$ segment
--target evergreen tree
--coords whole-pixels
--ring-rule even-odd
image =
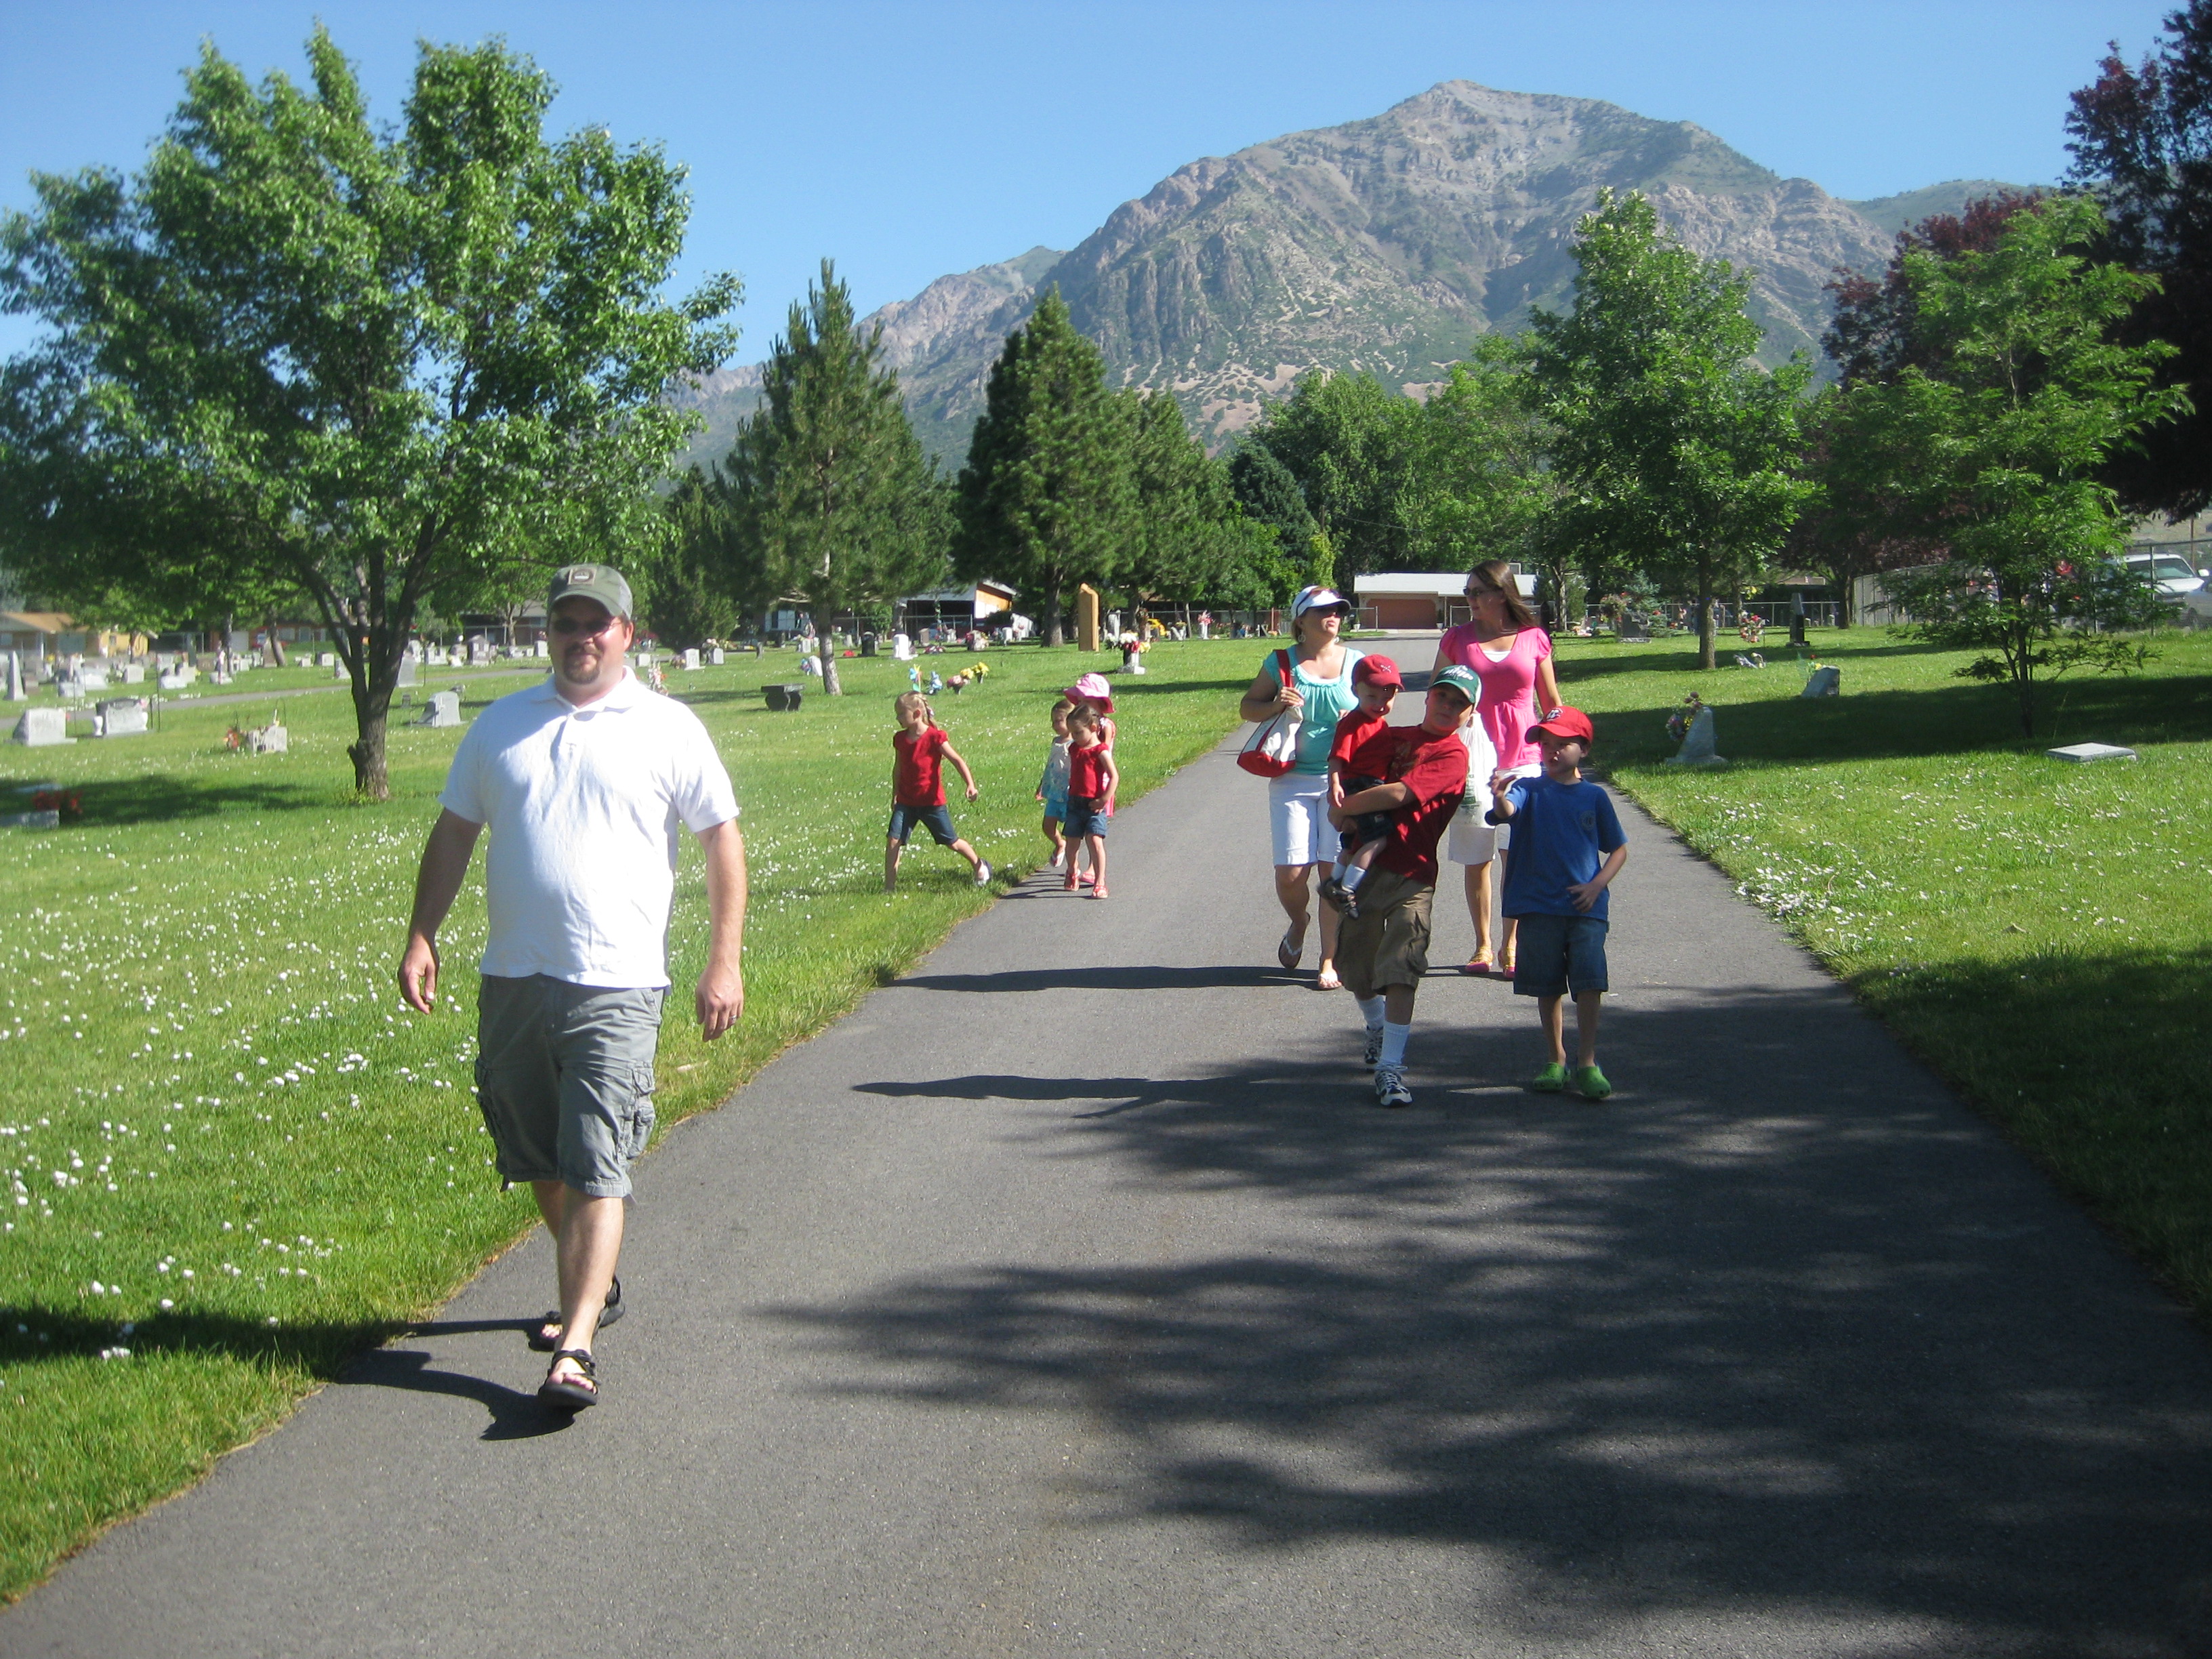
[[[1248,433],[1227,463],[1231,487],[1248,517],[1275,530],[1280,549],[1294,553],[1306,549],[1318,528],[1296,477],[1257,434]]]
[[[1135,522],[1122,580],[1137,600],[1161,598],[1240,607],[1278,602],[1290,592],[1273,531],[1247,517],[1232,490],[1227,465],[1210,457],[1189,431],[1182,409],[1173,394],[1163,392],[1133,398],[1133,478],[1136,498]]]
[[[841,692],[831,630],[837,615],[933,585],[944,573],[946,526],[942,489],[903,410],[896,371],[882,363],[881,328],[860,334],[848,289],[826,258],[805,303],[795,303],[764,367],[762,404],[741,423],[730,455],[707,487],[725,517],[694,533],[720,540],[727,591],[758,603],[765,596],[803,595],[813,623],[825,692]]]
[[[1046,645],[1062,643],[1064,606],[1078,585],[1112,580],[1129,556],[1134,497],[1131,403],[1105,389],[1103,354],[1074,328],[1056,286],[1045,295],[1027,324],[1010,336],[988,380],[986,404],[957,483],[953,560],[963,574],[1012,580],[1040,607]]]
[[[1620,543],[1643,568],[1696,592],[1701,667],[1715,665],[1711,603],[1717,592],[1751,581],[1779,547],[1814,487],[1795,474],[1810,366],[1796,357],[1769,375],[1753,360],[1761,332],[1746,311],[1751,280],[1720,260],[1706,261],[1663,232],[1644,197],[1604,191],[1577,230],[1576,304],[1570,314],[1533,313],[1532,372],[1555,432],[1553,459],[1565,492],[1560,531],[1588,548]]]

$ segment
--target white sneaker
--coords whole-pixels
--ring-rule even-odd
[[[1373,1081],[1377,1105],[1397,1109],[1413,1104],[1413,1096],[1403,1081],[1401,1072],[1395,1068],[1378,1066],[1374,1074]]]
[[[992,866],[986,861],[979,863],[975,876],[975,884],[979,887],[986,886],[989,882],[992,875]]]
[[[1380,1061],[1385,1034],[1381,1025],[1366,1027],[1363,1061],[1366,1068],[1372,1072],[1376,1068]]]

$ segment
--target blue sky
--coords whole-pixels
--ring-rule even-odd
[[[304,74],[301,45],[318,15],[360,66],[377,114],[396,118],[420,38],[465,42],[501,33],[556,78],[556,130],[605,124],[623,141],[657,140],[690,167],[696,204],[685,275],[734,269],[746,278],[744,359],[758,356],[823,254],[834,255],[863,309],[914,293],[935,276],[1008,257],[1039,243],[1069,248],[1114,209],[1184,162],[1286,132],[1364,118],[1444,79],[1607,100],[1650,117],[1696,121],[1764,165],[1858,198],[1964,176],[2046,182],[2063,171],[2066,94],[2088,81],[2108,38],[2135,59],[2150,45],[2172,0],[1943,0],[1738,3],[620,3],[295,0],[0,0],[0,206],[29,205],[28,172],[137,167],[180,95],[179,76],[205,38],[251,73]],[[0,317],[0,352],[21,348],[27,325]]]

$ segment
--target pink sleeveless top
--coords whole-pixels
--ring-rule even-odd
[[[1483,686],[1476,713],[1496,750],[1498,766],[1508,770],[1540,763],[1540,751],[1528,732],[1540,717],[1534,690],[1539,664],[1553,654],[1548,634],[1540,627],[1520,629],[1503,660],[1493,660],[1480,647],[1474,625],[1465,623],[1445,631],[1440,645],[1446,661],[1466,666],[1480,678]]]

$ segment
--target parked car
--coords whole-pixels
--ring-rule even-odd
[[[2128,569],[2150,580],[2160,599],[2170,604],[2184,605],[2190,595],[2203,593],[2206,585],[2204,579],[2180,554],[2148,551],[2127,554],[2124,560]]]

